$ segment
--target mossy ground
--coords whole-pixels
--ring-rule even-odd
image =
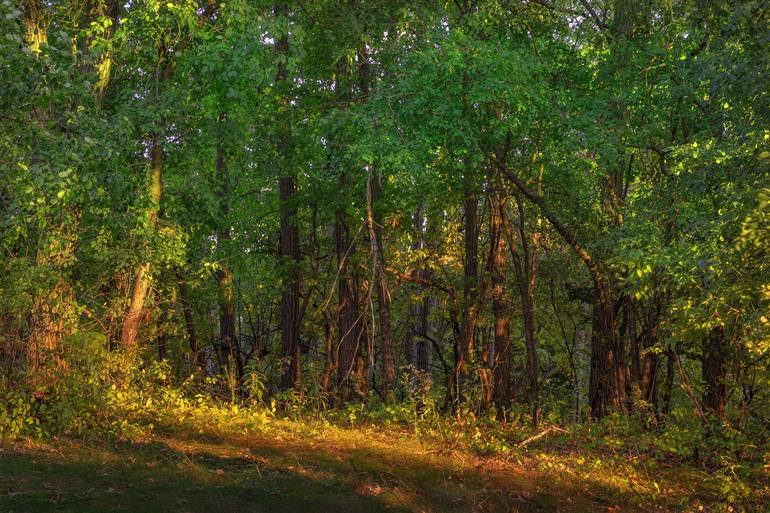
[[[152,434],[134,441],[55,439],[45,442],[23,441],[4,445],[0,454],[0,512],[36,512],[302,512],[411,511],[428,512],[574,512],[578,513],[683,511],[716,501],[704,473],[685,467],[667,468],[653,461],[627,454],[601,452],[544,440],[508,457],[482,457],[466,449],[447,449],[439,442],[419,438],[405,430],[368,427],[346,428],[314,422],[272,420],[261,429],[229,434],[215,430],[155,429]]]

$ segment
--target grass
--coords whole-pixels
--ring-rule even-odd
[[[715,503],[714,492],[708,489],[706,475],[685,467],[668,468],[642,457],[583,448],[569,442],[541,441],[510,457],[481,456],[464,448],[447,449],[440,441],[421,438],[398,428],[357,427],[347,428],[311,421],[270,420],[260,429],[234,433],[214,429],[196,430],[174,426],[155,429],[153,433],[133,441],[54,439],[44,443],[30,440],[3,445],[0,454],[0,512],[239,512],[494,512],[653,512],[698,510],[697,504]]]

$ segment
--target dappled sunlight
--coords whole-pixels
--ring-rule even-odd
[[[379,0],[272,2],[241,0],[0,0],[0,512],[127,512],[702,513],[770,512],[770,55],[769,0],[461,0],[421,2]]]

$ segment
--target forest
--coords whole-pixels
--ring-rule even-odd
[[[770,512],[770,1],[760,0],[324,0],[0,0],[0,512],[277,512],[404,511],[427,512]]]

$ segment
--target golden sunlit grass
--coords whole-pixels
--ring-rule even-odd
[[[710,493],[703,489],[703,475],[680,467],[669,471],[650,459],[543,442],[508,456],[480,456],[459,444],[450,450],[437,440],[396,427],[343,427],[316,420],[302,421],[268,419],[257,428],[232,430],[198,424],[195,429],[167,423],[134,440],[113,442],[56,439],[47,444],[28,441],[6,446],[0,456],[0,510],[5,511],[361,511],[556,511],[583,512],[620,511],[682,511],[683,501],[692,505],[696,496],[708,502]]]

